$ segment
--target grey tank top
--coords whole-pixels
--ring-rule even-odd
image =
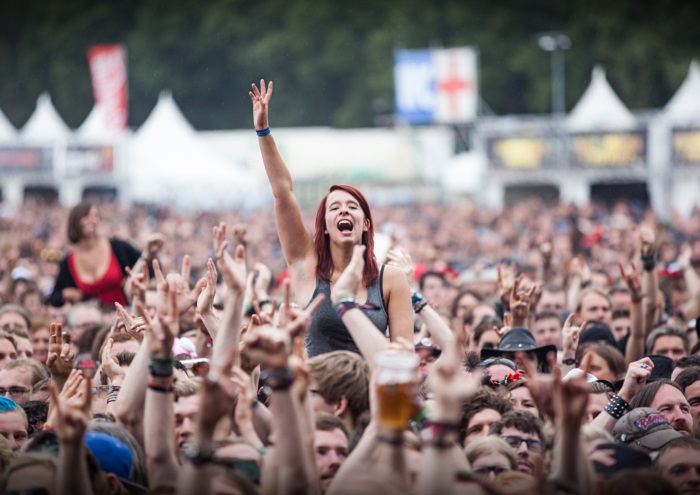
[[[337,314],[331,303],[330,284],[317,277],[315,290],[309,303],[319,294],[325,294],[325,300],[313,315],[306,339],[306,348],[309,357],[338,350],[345,350],[360,353],[359,349],[348,331]],[[388,317],[383,298],[383,279],[384,265],[381,265],[378,279],[368,287],[367,301],[379,307],[379,309],[363,310],[379,331],[386,335],[388,323]]]

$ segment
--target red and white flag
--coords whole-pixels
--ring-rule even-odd
[[[126,130],[128,119],[128,102],[126,52],[124,45],[95,45],[88,52],[88,56],[93,92],[96,104],[104,109],[106,127],[111,130]]]

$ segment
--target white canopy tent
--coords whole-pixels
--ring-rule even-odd
[[[4,113],[0,109],[0,140],[12,140],[16,138],[17,132],[15,128],[7,118]]]
[[[62,119],[51,102],[51,96],[47,93],[42,93],[37,100],[37,103],[35,111],[21,130],[21,136],[27,140],[46,142],[56,141],[68,138],[71,134],[71,131]]]
[[[164,203],[179,207],[192,208],[250,207],[259,204],[263,197],[260,182],[254,175],[217,155],[201,142],[195,131],[180,111],[169,92],[163,92],[151,114],[130,142],[129,156],[127,168],[127,187],[124,192],[132,200],[145,202]]]
[[[694,123],[700,121],[700,64],[695,60],[691,62],[687,76],[677,91],[665,107],[662,114],[663,117],[676,123],[686,122],[690,122]]]
[[[602,67],[597,66],[593,69],[591,82],[578,102],[567,117],[567,126],[571,131],[604,130],[616,130],[627,129],[635,125],[636,119],[611,88],[606,78],[605,71]]]
[[[110,140],[125,134],[124,132],[108,128],[106,111],[103,106],[96,104],[76,132],[78,137],[91,140]]]

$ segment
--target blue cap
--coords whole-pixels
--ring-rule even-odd
[[[125,480],[129,480],[133,464],[133,456],[131,451],[125,443],[118,439],[105,433],[89,431],[85,433],[84,440],[86,445],[97,460],[101,470],[106,472],[115,474],[119,479]]]

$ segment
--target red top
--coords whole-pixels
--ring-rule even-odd
[[[123,276],[121,268],[113,251],[110,251],[110,262],[107,270],[100,280],[90,283],[82,281],[79,277],[75,267],[74,252],[69,253],[68,258],[68,267],[78,289],[82,291],[84,299],[89,299],[96,298],[103,304],[114,306],[115,301],[126,306],[126,300],[122,286]]]

